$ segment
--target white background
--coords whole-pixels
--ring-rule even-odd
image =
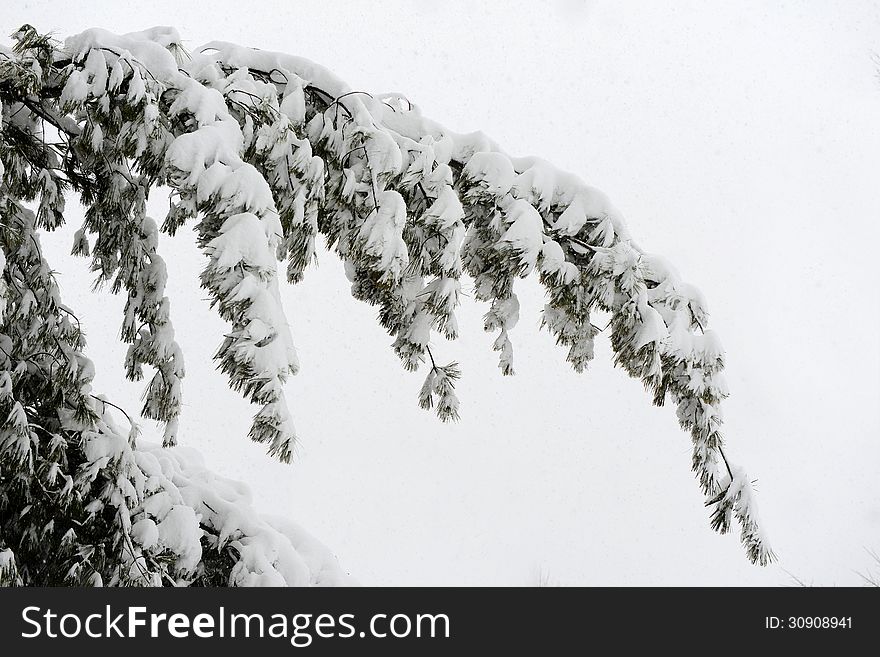
[[[26,22],[62,38],[94,25],[122,33],[164,23],[175,26],[191,49],[214,38],[301,55],[325,65],[360,91],[402,91],[429,116],[458,131],[484,130],[512,155],[539,155],[606,191],[627,217],[631,233],[644,249],[666,255],[705,295],[727,353],[731,396],[725,407],[728,452],[757,482],[763,519],[781,563],[764,569],[749,565],[735,537],[713,535],[690,465],[690,439],[678,429],[672,408],[654,409],[640,385],[612,367],[607,339],[599,339],[595,365],[583,376],[571,373],[549,334],[537,331],[541,292],[531,280],[521,283],[522,321],[513,334],[517,377],[501,378],[480,318],[486,308],[466,298],[460,319],[463,337],[453,344],[437,339],[435,355],[462,363],[462,422],[448,427],[415,406],[422,375],[403,372],[371,308],[351,300],[340,262],[327,252],[301,285],[282,292],[304,369],[287,387],[303,443],[295,466],[276,465],[245,438],[253,410],[228,389],[210,359],[225,326],[210,312],[196,281],[202,261],[187,230],[160,243],[172,276],[167,293],[188,369],[180,441],[202,451],[210,467],[251,484],[257,508],[295,518],[335,551],[346,568],[364,584],[787,585],[794,576],[816,585],[855,584],[871,564],[865,548],[880,550],[880,410],[880,350],[876,256],[880,215],[880,85],[872,52],[880,49],[880,10],[874,2],[435,2],[23,2],[6,0],[0,20],[4,35]],[[82,213],[71,203],[69,229],[43,239],[66,298],[85,324],[99,372],[95,386],[134,412],[141,386],[123,382],[123,346],[117,345],[122,299],[91,295],[87,263],[66,256]],[[168,201],[160,194],[151,201],[160,222]]]

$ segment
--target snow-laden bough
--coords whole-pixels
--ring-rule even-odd
[[[5,373],[13,383],[3,398],[8,427],[0,438],[0,456],[20,464],[47,458],[39,433],[26,429],[30,415],[18,397],[22,375],[81,359],[82,336],[60,309],[61,340],[31,354],[12,330],[38,306],[21,260],[42,261],[36,234],[63,223],[64,190],[78,191],[87,213],[73,252],[90,257],[99,281],[127,294],[122,336],[129,345],[126,375],[139,380],[146,365],[156,370],[147,387],[142,415],[165,424],[165,450],[176,444],[184,366],[171,323],[164,262],[157,251],[157,231],[173,234],[184,222],[192,221],[207,262],[199,281],[228,325],[215,358],[232,385],[258,407],[249,436],[285,462],[292,458],[296,436],[283,385],[300,367],[280,297],[278,261],[286,262],[286,280],[296,284],[314,258],[318,233],[343,261],[354,297],[379,307],[379,321],[393,338],[393,349],[408,370],[427,369],[418,403],[446,420],[459,417],[454,383],[462,375],[457,363],[438,364],[430,347],[432,334],[455,338],[463,275],[472,278],[475,298],[490,304],[483,326],[494,333],[502,374],[514,374],[513,332],[522,310],[513,289],[515,279],[535,274],[548,292],[542,320],[578,372],[587,368],[599,330],[590,316],[605,312],[616,364],[644,383],[656,404],[674,403],[679,422],[692,438],[692,462],[716,530],[726,533],[736,517],[748,557],[763,565],[774,558],[760,527],[750,479],[725,455],[721,436],[724,352],[708,321],[705,299],[661,258],[642,250],[630,237],[623,217],[603,193],[539,158],[513,158],[482,133],[458,134],[433,121],[400,94],[374,95],[354,90],[322,66],[298,57],[214,41],[188,54],[171,27],[119,35],[94,28],[56,44],[26,26],[16,33],[14,49],[0,51],[0,100],[3,104],[2,196],[4,224],[22,227],[28,239],[4,233],[4,328],[9,344]],[[148,489],[167,468],[188,471],[181,458],[130,439],[128,452],[111,439],[84,438],[103,417],[84,396],[73,424],[59,412],[59,430],[77,433],[82,470],[99,479],[125,454],[125,475],[113,479],[121,494],[81,493],[116,509],[135,556],[154,555],[146,573],[194,572],[200,562],[192,541],[223,547],[235,538],[238,557],[225,565],[232,583],[301,583],[311,580],[290,555],[290,536],[277,524],[238,526],[239,511],[207,493],[189,494],[189,484],[167,493],[167,505],[144,506]],[[146,214],[146,198],[162,184],[172,188],[170,210],[160,225]],[[173,554],[174,567],[166,568],[158,554]],[[41,284],[52,287],[50,272]]]

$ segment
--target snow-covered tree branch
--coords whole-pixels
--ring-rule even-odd
[[[344,262],[353,297],[374,305],[405,369],[426,371],[418,402],[444,420],[458,418],[458,363],[437,363],[431,335],[455,339],[463,275],[471,277],[476,298],[489,304],[484,329],[494,333],[502,375],[514,374],[513,334],[521,311],[513,281],[535,273],[548,292],[542,320],[577,371],[587,369],[600,328],[591,321],[598,312],[606,317],[616,364],[643,383],[657,405],[671,402],[693,445],[692,462],[716,531],[728,532],[735,516],[749,560],[765,565],[774,557],[761,531],[749,478],[723,454],[720,402],[726,397],[721,343],[708,325],[706,302],[664,259],[644,251],[630,238],[624,220],[604,194],[541,159],[510,157],[482,133],[457,134],[423,116],[419,108],[400,95],[373,95],[353,90],[327,70],[302,58],[214,42],[187,54],[173,28],[160,28],[120,36],[94,28],[58,44],[26,25],[14,35],[12,48],[0,47],[0,243],[3,266],[0,347],[0,580],[25,583],[212,584],[338,583],[346,580],[327,552],[288,523],[255,520],[242,489],[209,473],[176,442],[184,375],[183,355],[176,342],[158,237],[192,221],[207,263],[199,279],[228,328],[216,353],[217,366],[257,409],[249,435],[282,462],[291,460],[297,438],[283,384],[300,367],[279,293],[279,261],[286,262],[286,279],[296,284],[314,258],[318,233]],[[90,258],[97,285],[127,294],[121,336],[129,346],[124,369],[131,380],[147,378],[142,416],[164,424],[165,447],[143,445],[133,421],[125,432],[113,423],[111,401],[94,394],[82,330],[73,312],[62,304],[38,236],[63,224],[65,195],[76,193],[86,212],[72,252]],[[147,197],[170,192],[170,209],[161,223],[146,215]],[[59,556],[46,563],[46,549]]]

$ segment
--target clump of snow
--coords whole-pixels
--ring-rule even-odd
[[[287,94],[283,99],[279,107],[280,111],[286,115],[292,123],[297,124],[301,123],[305,120],[306,112],[306,106],[304,93],[302,84],[297,84]]]
[[[155,546],[159,540],[159,531],[155,522],[151,518],[144,517],[133,524],[131,528],[131,535],[134,540],[145,548],[149,549]]]
[[[167,78],[178,74],[177,64],[167,46],[173,43],[180,44],[180,37],[176,30],[165,26],[144,31],[120,35],[98,28],[92,28],[65,40],[64,49],[74,60],[80,60],[96,49],[107,48],[117,52],[122,56],[128,55],[139,62],[157,78]]]
[[[516,176],[513,166],[509,158],[501,153],[493,152],[478,152],[468,159],[463,171],[463,175],[484,192],[493,196],[502,197],[509,192]]]
[[[177,567],[181,572],[192,572],[201,559],[202,555],[202,549],[200,543],[202,532],[199,526],[199,519],[191,507],[184,505],[172,505],[157,524],[158,544],[164,548],[172,551],[178,556]]]
[[[209,243],[208,252],[218,269],[230,270],[239,265],[261,271],[274,271],[276,264],[275,256],[265,248],[265,234],[262,223],[258,217],[249,211],[230,216],[220,228],[220,234]],[[254,285],[249,279],[245,279]]]
[[[515,199],[506,209],[507,217],[510,224],[500,239],[500,244],[508,244],[519,256],[520,261],[525,268],[523,275],[532,271],[535,267],[537,259],[543,248],[543,221],[538,211],[529,203],[521,199]]]
[[[230,575],[230,586],[274,585],[278,586],[351,585],[356,583],[339,565],[334,555],[322,544],[292,522],[260,516],[252,507],[250,490],[245,484],[221,477],[206,468],[199,454],[193,450],[179,447],[170,449],[139,440],[134,456],[146,478],[144,500],[132,510],[131,538],[144,549],[164,549],[176,555],[175,567],[184,579],[195,570],[202,556],[202,538],[207,528],[218,536],[218,549],[229,546],[238,559]]]
[[[2,549],[0,552],[0,571],[8,569],[14,564],[15,560],[13,551],[10,549]]]
[[[667,337],[668,333],[667,327],[660,313],[647,302],[646,295],[640,295],[637,306],[641,321],[638,325],[636,334],[633,344],[633,348],[637,350],[650,343],[659,343]]]
[[[241,133],[237,123],[231,120],[223,120],[211,125],[202,126],[198,131],[179,135],[167,150],[166,160],[170,165],[189,174],[186,185],[196,185],[202,173],[211,165],[218,162],[233,166],[241,166],[241,160],[238,154],[242,145]]]
[[[384,272],[383,276],[395,280],[399,280],[403,271],[409,262],[408,250],[402,236],[403,229],[406,221],[406,203],[398,192],[387,189],[376,196],[377,207],[365,220],[360,229],[359,235],[366,253],[377,260],[376,270]]]
[[[551,239],[547,239],[541,249],[541,271],[546,274],[555,275],[562,285],[569,285],[576,281],[580,275],[578,267],[566,259],[564,251],[559,243]]]

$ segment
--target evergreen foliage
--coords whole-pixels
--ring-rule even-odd
[[[602,193],[537,158],[510,158],[482,133],[458,135],[429,120],[404,97],[355,92],[328,71],[304,59],[216,42],[188,54],[170,27],[121,36],[93,29],[58,43],[26,25],[13,35],[13,48],[0,47],[0,265],[0,581],[9,584],[85,583],[114,585],[339,583],[347,580],[326,552],[294,527],[255,519],[240,488],[205,471],[192,454],[176,446],[185,366],[175,339],[158,236],[191,221],[207,262],[199,281],[228,327],[216,353],[217,367],[257,409],[249,435],[282,462],[291,460],[296,436],[283,385],[300,368],[279,296],[278,261],[286,262],[286,279],[296,284],[314,258],[318,233],[344,262],[353,297],[378,307],[378,316],[406,370],[427,370],[417,401],[445,421],[458,419],[457,363],[437,364],[429,347],[433,333],[455,339],[463,275],[471,277],[476,298],[489,304],[484,330],[494,332],[502,375],[514,374],[513,330],[521,313],[513,281],[535,273],[548,292],[542,320],[577,372],[587,369],[599,329],[590,318],[605,313],[616,364],[643,383],[657,405],[674,404],[680,424],[693,440],[692,462],[716,531],[727,532],[736,518],[749,560],[765,565],[774,557],[760,530],[749,478],[726,460],[720,431],[724,357],[699,291],[681,281],[671,266],[634,244],[619,213]],[[97,285],[127,295],[120,337],[129,345],[124,365],[127,378],[146,381],[141,415],[164,425],[164,448],[142,445],[134,421],[123,431],[110,418],[112,403],[91,391],[92,370],[77,317],[62,302],[38,239],[64,222],[65,200],[74,193],[86,210],[72,253],[90,258]],[[170,190],[172,204],[160,227],[145,211],[148,196]]]

